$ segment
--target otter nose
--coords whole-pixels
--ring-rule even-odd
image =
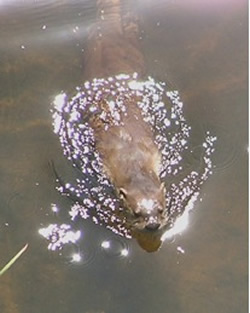
[[[149,223],[144,227],[148,230],[153,231],[157,230],[160,226],[160,224],[156,222],[152,222],[150,223]]]

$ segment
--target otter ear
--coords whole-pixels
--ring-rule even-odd
[[[119,192],[121,199],[126,199],[127,193],[127,192],[124,188],[120,188],[119,191]]]

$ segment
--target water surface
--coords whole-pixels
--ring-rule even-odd
[[[53,159],[66,178],[72,176],[72,168],[64,159],[60,145],[51,125],[50,104],[60,91],[72,92],[85,78],[83,64],[87,28],[94,22],[95,8],[92,1],[41,1],[37,2],[7,1],[0,3],[1,64],[0,71],[1,90],[0,95],[0,162],[0,192],[1,196],[0,213],[0,246],[2,267],[27,241],[29,248],[19,261],[0,279],[0,311],[4,313],[15,312],[57,312],[112,313],[143,312],[147,313],[186,312],[246,312],[247,308],[247,90],[247,3],[243,1],[185,1],[148,1],[138,1],[137,9],[142,17],[141,30],[141,39],[149,73],[157,79],[171,82],[181,93],[187,120],[192,127],[192,141],[199,157],[200,144],[207,129],[213,132],[218,138],[214,162],[216,166],[214,172],[202,189],[202,201],[197,202],[190,216],[190,224],[186,231],[165,243],[159,252],[150,255],[142,251],[134,241],[124,239],[88,221],[78,222],[77,227],[82,229],[82,237],[78,245],[67,246],[60,252],[47,251],[47,243],[38,233],[38,229],[50,223],[63,223],[68,212],[52,212],[50,203],[57,203],[66,208],[70,202],[55,191],[55,178],[48,164]],[[82,261],[78,263],[71,258],[76,253],[82,255]],[[105,249],[101,243],[111,241],[111,249]],[[128,256],[121,256],[120,251],[125,248],[129,250]],[[196,162],[195,157],[189,163]]]

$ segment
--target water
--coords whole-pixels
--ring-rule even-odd
[[[160,251],[154,254],[147,254],[134,241],[125,239],[89,221],[77,221],[74,227],[82,230],[81,239],[74,245],[68,245],[58,252],[47,251],[47,242],[37,232],[50,223],[61,224],[68,220],[68,212],[71,202],[55,191],[55,178],[49,164],[52,160],[68,182],[74,175],[70,164],[65,160],[57,137],[53,132],[50,104],[61,91],[70,92],[84,80],[83,61],[87,27],[93,23],[95,9],[92,2],[49,2],[29,3],[6,1],[1,6],[1,95],[0,117],[1,143],[0,149],[1,171],[0,191],[2,196],[0,227],[0,246],[2,267],[26,242],[30,245],[27,251],[0,280],[0,308],[1,312],[169,312],[247,312],[247,98],[246,5],[243,1],[211,3],[189,0],[185,5],[180,1],[138,2],[138,8],[143,17],[142,42],[149,74],[159,81],[171,82],[180,92],[184,105],[183,109],[186,120],[192,128],[192,144],[195,153],[186,161],[189,168],[199,161],[205,132],[209,130],[218,137],[213,161],[216,166],[214,173],[203,186],[201,192],[202,201],[196,203],[191,213],[188,227],[183,233],[165,241]],[[58,212],[52,204],[62,209]]]
[[[64,92],[56,96],[52,107],[54,131],[59,137],[65,157],[69,160],[78,173],[76,180],[69,182],[64,182],[52,164],[59,185],[57,188],[60,193],[70,198],[73,202],[69,211],[69,220],[74,221],[78,218],[86,219],[91,218],[94,223],[104,225],[115,233],[128,238],[136,238],[140,245],[147,251],[156,251],[151,246],[159,246],[158,241],[164,241],[170,234],[180,232],[180,219],[187,221],[188,213],[197,199],[202,186],[212,172],[213,168],[211,157],[214,151],[215,137],[206,132],[200,155],[200,160],[184,175],[184,169],[188,165],[182,155],[189,150],[189,157],[193,157],[193,147],[188,145],[191,127],[187,125],[183,112],[183,106],[178,91],[169,89],[164,83],[157,83],[150,77],[146,80],[140,80],[137,73],[130,75],[121,74],[105,79],[101,78],[85,82],[83,87],[77,87],[77,93],[71,100]],[[107,98],[106,108],[100,112],[100,116],[104,123],[104,130],[112,132],[112,127],[124,127],[123,118],[129,111],[125,104],[131,102],[136,96],[138,108],[148,129],[152,128],[155,143],[161,153],[159,176],[165,188],[165,208],[161,219],[151,213],[149,219],[159,221],[161,225],[157,232],[146,232],[141,226],[145,222],[136,218],[128,209],[117,193],[117,187],[103,169],[103,160],[96,146],[95,130],[89,122],[99,114],[99,102]],[[53,249],[59,249],[68,242],[75,243],[80,237],[80,231],[73,232],[70,225],[59,225],[53,224],[40,230],[41,234],[50,241],[49,248]],[[142,194],[144,189],[136,185],[131,192]],[[144,199],[144,203],[149,206],[152,201]],[[120,176],[125,174],[120,163]],[[53,209],[60,210],[53,203]],[[145,186],[145,179],[141,184]]]

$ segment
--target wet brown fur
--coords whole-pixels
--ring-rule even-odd
[[[100,114],[96,114],[92,119],[90,123],[94,130],[96,141],[96,146],[102,157],[104,165],[104,170],[120,194],[121,199],[133,218],[133,227],[136,229],[143,229],[150,223],[150,217],[154,217],[154,223],[161,227],[164,223],[164,218],[163,213],[165,206],[165,190],[159,178],[159,169],[161,161],[161,154],[154,141],[152,130],[149,125],[143,119],[140,111],[136,104],[137,99],[131,96],[126,102],[126,108],[127,114],[122,114],[122,125],[116,126],[110,121],[108,129],[106,130],[104,121],[100,118]],[[88,45],[86,54],[85,73],[89,78],[100,77],[106,77],[123,73],[131,74],[138,71],[140,78],[145,72],[145,68],[143,55],[140,49],[138,38],[138,25],[136,16],[127,11],[125,15],[121,15],[121,4],[119,0],[99,0],[97,3],[98,10],[97,21],[93,29],[89,35]],[[154,207],[150,210],[141,204],[143,199],[154,201]],[[99,103],[99,110],[109,110],[104,98]]]
[[[122,120],[121,125],[117,126],[110,123],[107,129],[105,129],[106,123],[103,122],[99,115],[95,116],[91,121],[91,125],[95,132],[96,146],[102,158],[105,172],[111,180],[116,188],[120,192],[125,205],[128,208],[135,219],[135,227],[143,230],[149,221],[150,216],[154,217],[155,223],[161,225],[164,221],[162,214],[165,207],[164,189],[159,178],[159,173],[161,161],[161,155],[159,150],[154,141],[153,134],[149,125],[143,119],[140,111],[134,99],[130,99],[126,104],[127,110],[126,114],[122,113]],[[155,202],[154,207],[150,212],[139,203],[144,200],[151,200]],[[102,104],[102,109],[106,108]]]

